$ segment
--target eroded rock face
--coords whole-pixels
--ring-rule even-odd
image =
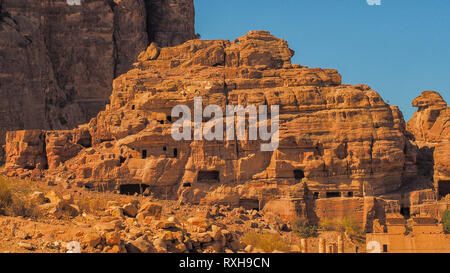
[[[0,144],[4,144],[4,137],[7,130],[34,129],[70,129],[88,121],[104,108],[108,102],[114,78],[129,70],[141,51],[145,50],[151,41],[166,46],[176,45],[195,37],[193,0],[170,1],[126,0],[117,1],[99,0],[70,1],[66,0],[39,1],[31,0],[0,0],[0,69],[1,79],[0,86],[2,113],[0,117]]]
[[[419,156],[419,165],[420,169],[428,171],[424,173],[434,178],[434,185],[439,197],[444,197],[450,193],[450,108],[438,92],[432,91],[424,91],[421,95],[414,100],[412,104],[414,107],[418,107],[418,110],[407,124],[407,128],[420,150]]]
[[[293,55],[286,42],[263,31],[249,33],[233,42],[191,40],[177,47],[159,48],[154,45],[141,55],[135,68],[115,80],[110,104],[88,125],[93,146],[82,150],[57,168],[51,166],[45,175],[62,177],[80,185],[99,186],[120,190],[126,185],[147,185],[154,194],[194,203],[222,203],[254,209],[262,208],[269,200],[294,199],[300,202],[295,207],[307,214],[307,200],[331,197],[348,198],[378,195],[398,189],[405,178],[416,175],[414,151],[406,137],[405,124],[400,110],[385,103],[377,92],[364,85],[343,85],[338,71],[331,69],[310,68],[291,64],[290,60]],[[187,105],[193,113],[193,97],[202,97],[204,106],[214,104],[223,108],[227,105],[280,105],[280,148],[273,152],[261,152],[261,141],[175,141],[170,134],[174,120],[170,117],[172,108],[177,105]],[[47,146],[47,152],[53,149]]]
[[[25,131],[21,131],[9,132],[6,136],[7,145],[6,146],[6,152],[8,156],[8,162],[6,167],[12,169],[20,168],[27,169],[46,168],[47,160],[45,150],[45,133],[40,130],[29,130]]]
[[[407,124],[408,131],[412,133],[415,141],[432,145],[443,142],[450,141],[450,127],[448,123],[450,116],[450,109],[440,94],[434,91],[425,91],[413,101],[412,106],[418,108],[418,110]]]

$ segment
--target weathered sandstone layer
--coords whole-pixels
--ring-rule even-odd
[[[0,92],[2,96],[0,122],[0,144],[4,144],[5,131],[25,129],[70,129],[88,121],[104,108],[108,102],[111,92],[113,79],[129,70],[139,54],[152,42],[165,46],[177,45],[195,37],[194,22],[194,9],[192,0],[169,1],[165,0],[152,1],[148,0],[85,0],[81,1],[57,0],[46,1],[26,0],[0,0]]]
[[[418,107],[418,110],[407,124],[408,131],[412,134],[415,143],[419,148],[419,167],[424,173],[433,177],[434,181],[434,186],[439,196],[444,197],[450,193],[450,108],[438,92],[431,91],[424,91],[421,95],[414,100],[412,104],[414,107]]]
[[[386,211],[400,211],[400,198],[385,201],[375,196],[398,191],[405,181],[413,181],[417,176],[417,147],[409,141],[403,116],[397,107],[386,104],[376,91],[365,85],[347,85],[341,83],[341,77],[336,70],[304,67],[290,62],[294,52],[288,48],[287,42],[263,31],[254,31],[232,42],[223,40],[208,41],[192,40],[178,46],[161,48],[155,43],[140,55],[134,69],[116,78],[109,105],[87,124],[71,131],[21,131],[8,133],[6,167],[10,175],[44,175],[47,180],[90,188],[116,190],[125,193],[147,190],[162,198],[178,199],[182,202],[213,204],[220,203],[268,210],[287,217],[302,215],[314,220],[322,218],[353,215],[369,230],[374,219],[383,219]],[[227,105],[280,105],[280,148],[273,152],[265,152],[260,149],[262,141],[175,141],[171,135],[171,127],[176,120],[170,114],[175,105],[187,105],[193,113],[193,99],[202,96],[204,106],[215,104],[223,108]]]

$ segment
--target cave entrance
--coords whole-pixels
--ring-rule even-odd
[[[142,150],[142,159],[146,159],[147,157],[147,150],[143,149],[145,150]]]
[[[450,180],[442,180],[438,182],[438,188],[439,198],[445,198],[449,193],[450,195]]]
[[[137,192],[137,194],[141,194],[150,186],[143,184],[122,184],[124,185],[120,185],[119,188],[120,194],[127,195],[135,195]]]
[[[305,175],[303,170],[295,170],[293,172],[294,174],[294,178],[297,180],[301,180],[306,177],[305,176]]]
[[[260,206],[259,201],[258,199],[240,199],[239,204],[239,206],[247,210],[254,210],[258,211],[260,210]]]
[[[218,171],[199,171],[197,179],[197,182],[204,183],[219,183],[219,176],[220,176]]]
[[[326,194],[326,198],[334,198],[341,197],[341,196],[340,192],[327,192]]]
[[[82,146],[86,148],[88,148],[92,147],[92,138],[89,134],[89,136],[86,136],[81,138],[76,142],[77,144]]]
[[[401,207],[400,212],[401,215],[408,219],[409,219],[411,214],[410,213],[410,208],[408,207]]]

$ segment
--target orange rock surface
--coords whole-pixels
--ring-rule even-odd
[[[415,149],[408,140],[402,115],[398,108],[386,104],[376,91],[365,85],[347,85],[341,83],[341,77],[336,70],[304,67],[289,62],[294,53],[286,42],[264,31],[254,31],[232,42],[223,40],[211,41],[192,40],[176,47],[160,48],[153,43],[140,57],[134,68],[115,80],[110,105],[87,125],[73,131],[83,136],[84,146],[62,133],[46,132],[46,153],[41,155],[48,160],[49,170],[45,171],[47,178],[89,187],[121,190],[132,185],[144,184],[155,194],[195,203],[221,203],[253,207],[263,206],[272,199],[295,198],[302,200],[337,197],[347,198],[379,195],[399,189],[403,181],[417,174],[415,163]],[[261,152],[259,141],[175,141],[171,136],[171,111],[174,106],[184,104],[193,107],[193,97],[203,97],[203,104],[230,105],[280,105],[280,147],[275,152]],[[9,169],[22,168],[9,152],[7,165]],[[10,132],[8,147],[14,143],[18,133]]]

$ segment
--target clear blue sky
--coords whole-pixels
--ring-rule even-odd
[[[367,84],[380,93],[385,100],[400,107],[407,121],[416,110],[411,105],[412,100],[424,90],[434,90],[440,92],[446,101],[450,104],[450,0],[382,0],[382,6],[369,6],[365,0],[195,0],[196,10],[196,31],[200,34],[202,39],[227,39],[232,40],[245,34],[250,30],[269,30],[276,36],[287,40],[291,48],[296,52],[293,62],[311,67],[332,68],[338,69],[343,77],[343,82],[350,84]]]

